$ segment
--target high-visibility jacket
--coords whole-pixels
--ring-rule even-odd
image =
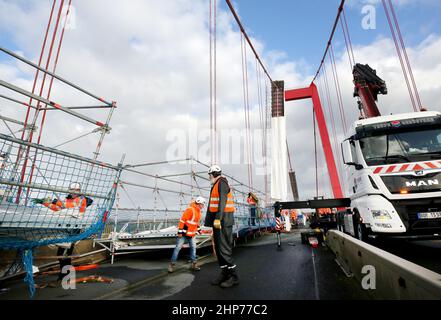
[[[219,189],[219,185],[220,179],[218,179],[213,186],[211,192],[210,196],[209,203],[208,211],[212,213],[217,213],[219,210],[220,198]],[[234,213],[235,211],[234,202],[234,198],[231,191],[231,187],[230,190],[227,195],[227,199],[224,211],[226,213]]]
[[[50,202],[43,203],[43,205],[47,207],[53,211],[59,211],[63,209],[78,208],[80,213],[84,213],[86,210],[87,205],[87,201],[86,197],[82,196],[76,196],[72,197],[69,197],[64,200],[65,201],[57,200]]]
[[[249,197],[247,199],[247,203],[250,205],[255,205],[257,204],[255,200],[253,199],[255,198]]]
[[[201,210],[196,203],[192,202],[188,208],[184,212],[179,222],[178,229],[178,234],[181,234],[185,236],[193,238],[196,234],[196,232],[200,231],[199,223],[201,220]]]

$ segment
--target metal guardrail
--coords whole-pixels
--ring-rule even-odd
[[[338,262],[346,272],[352,274],[357,281],[361,284],[364,277],[368,276],[368,272],[362,270],[366,266],[372,266],[375,271],[375,289],[369,289],[369,292],[377,299],[441,299],[441,274],[439,274],[366,243],[354,238],[339,231],[333,230],[328,232],[327,239],[328,246],[335,254]]]

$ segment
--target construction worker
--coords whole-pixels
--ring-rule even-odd
[[[256,218],[257,210],[258,200],[257,196],[250,192],[248,195],[247,200],[248,205],[249,203],[250,213],[250,217],[251,225],[254,226],[255,226],[256,222]]]
[[[81,185],[78,183],[71,183],[68,190],[69,192],[64,201],[63,200],[55,199],[51,200],[50,198],[38,199],[34,199],[31,201],[35,204],[41,204],[46,207],[47,207],[53,211],[59,211],[65,209],[69,209],[78,208],[81,216],[85,213],[87,207],[89,206],[94,202],[91,198],[81,195]]]
[[[169,264],[168,270],[171,274],[174,270],[174,267],[176,263],[179,253],[184,243],[187,242],[190,248],[191,270],[196,271],[200,270],[196,263],[196,247],[195,238],[196,234],[200,232],[201,209],[205,206],[206,200],[202,197],[197,197],[184,212],[179,222],[178,229],[178,237],[176,245],[171,260]]]
[[[68,190],[69,192],[64,201],[59,199],[55,199],[51,200],[50,198],[38,199],[34,199],[31,201],[35,204],[40,204],[47,207],[53,211],[57,212],[64,209],[71,209],[78,208],[81,216],[85,213],[87,207],[88,207],[93,203],[92,199],[81,194],[81,184],[74,182],[76,183],[71,183]],[[57,247],[57,256],[59,256],[59,262],[60,270],[57,281],[50,284],[50,286],[58,287],[62,279],[67,275],[63,273],[63,267],[71,265],[72,261],[70,257],[74,250],[76,242],[72,243],[59,243],[54,245]]]
[[[221,175],[221,169],[218,165],[214,165],[209,168],[208,174],[212,185],[207,213],[205,221],[205,226],[212,227],[213,229],[214,246],[221,272],[219,276],[211,282],[214,285],[219,285],[224,288],[231,287],[238,284],[237,268],[234,263],[232,255],[233,239],[234,211],[234,201],[231,189],[226,178]]]

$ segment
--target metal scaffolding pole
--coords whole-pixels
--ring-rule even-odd
[[[104,99],[82,88],[63,78],[45,69],[22,57],[7,49],[6,48],[0,47],[0,51],[2,51],[7,54],[43,72],[70,86],[84,93],[89,96],[98,100],[108,105],[108,106],[112,106],[112,103],[107,101]]]
[[[187,161],[192,160],[194,159],[190,158],[187,158],[185,159],[174,160],[168,161],[163,161],[147,163],[142,164],[130,165],[126,165],[125,168],[134,168],[139,167],[156,165],[163,164],[170,164],[174,163]]]
[[[37,107],[31,105],[27,103],[17,100],[13,98],[2,95],[0,95],[0,99],[1,98],[20,104],[23,105],[27,107],[33,108],[33,109],[37,110]]]
[[[38,101],[47,105],[50,105],[58,109],[76,117],[96,125],[102,127],[105,125],[103,123],[90,118],[79,113],[69,109],[54,102],[37,95],[33,94],[30,92],[26,90],[20,88],[5,81],[1,80],[0,81],[0,86],[2,86],[16,92],[34,99]]]
[[[102,106],[82,106],[66,107],[67,109],[71,110],[75,110],[92,109],[107,109],[112,108],[112,106],[104,105]],[[58,110],[57,108],[40,108],[40,112],[41,111],[47,110],[46,111]]]
[[[154,187],[143,185],[136,183],[125,181],[121,181],[122,184],[134,186],[148,189],[156,191],[169,192],[167,193],[181,194],[181,192],[168,189],[165,189]],[[182,192],[182,194],[189,196],[191,196],[190,194]]]

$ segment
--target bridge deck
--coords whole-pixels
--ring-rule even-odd
[[[166,270],[171,251],[126,257],[119,257],[114,265],[102,264],[99,269],[77,272],[77,277],[92,275],[101,275],[115,279],[112,284],[100,283],[77,284],[77,290],[65,290],[61,288],[46,288],[37,290],[36,299],[177,299],[181,300],[205,299],[209,300],[224,299],[370,299],[369,294],[353,279],[347,278],[335,262],[333,253],[325,247],[315,249],[301,244],[299,230],[282,236],[282,250],[277,250],[274,234],[268,234],[235,248],[234,253],[241,281],[240,285],[230,289],[221,289],[210,284],[211,279],[217,275],[219,269],[213,258],[209,257],[204,260],[201,271],[196,273],[188,271],[185,257],[186,251],[182,251],[182,257],[179,262],[182,269],[170,275]],[[10,290],[0,295],[0,299],[28,299],[27,288],[21,279],[3,284]],[[55,280],[55,276],[37,276],[36,283],[45,283]],[[206,255],[210,253],[208,249],[199,251],[199,255]]]

